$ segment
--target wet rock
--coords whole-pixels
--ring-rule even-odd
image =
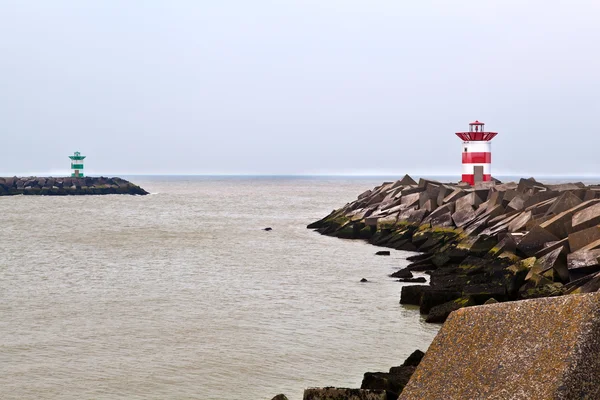
[[[574,233],[568,235],[568,240],[570,249],[574,252],[582,248],[595,241],[600,239],[600,225],[597,225],[590,228],[584,229]]]
[[[412,278],[413,276],[412,272],[406,269],[401,269],[391,274],[390,277],[395,278],[404,278],[402,279],[408,278]]]
[[[571,252],[567,238],[557,241],[544,243],[544,248],[539,251],[535,254],[535,257],[539,258],[553,251],[558,248],[560,248],[562,253],[566,255]]]
[[[270,400],[288,400],[288,398],[283,394],[279,394],[277,395]]]
[[[305,390],[304,393],[303,400],[387,400],[387,396],[384,390],[351,389],[328,387],[326,388],[310,388]]]
[[[440,289],[433,287],[428,287],[423,290],[420,306],[420,314],[428,314],[433,307],[446,303],[446,302],[455,300],[461,297],[461,293],[450,289]]]
[[[415,350],[404,362],[401,366],[414,366],[414,367],[418,366],[421,361],[425,355],[425,353],[420,350]],[[392,373],[395,369],[396,368],[393,368],[389,371]]]
[[[369,281],[365,278],[363,278],[359,281],[362,283],[368,282]]]
[[[595,204],[574,214],[572,220],[572,227],[575,232],[600,224],[600,204]],[[596,200],[592,200],[589,202],[596,202]]]
[[[272,228],[271,227],[267,227],[262,230],[266,231],[272,231]]]
[[[401,366],[393,367],[387,373],[383,372],[369,372],[365,373],[361,386],[361,389],[381,390],[386,390],[388,400],[397,399],[398,395],[400,394],[424,356],[423,352],[419,350],[415,350],[404,362]]]
[[[400,304],[411,305],[420,305],[424,289],[429,287],[425,285],[412,285],[410,286],[402,286],[401,293]]]
[[[425,277],[417,277],[413,278],[401,278],[397,280],[398,282],[411,283],[426,283],[427,281]]]
[[[458,310],[458,309],[471,306],[476,305],[472,298],[467,296],[468,297],[462,297],[439,305],[432,308],[426,318],[426,322],[435,323],[442,323],[447,319],[451,312]]]
[[[567,260],[568,267],[571,280],[576,280],[583,276],[600,270],[600,250],[589,250],[581,249],[568,255]]]
[[[391,255],[390,251],[379,251],[375,253],[375,255],[382,256],[389,256]]]

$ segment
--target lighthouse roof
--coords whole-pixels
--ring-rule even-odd
[[[468,124],[470,125],[484,125],[484,123],[477,120],[475,121]]]
[[[82,156],[80,152],[75,152],[73,156],[69,156],[70,159],[73,160],[83,160],[87,157],[86,156]]]

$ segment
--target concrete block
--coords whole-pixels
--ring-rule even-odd
[[[600,375],[600,293],[592,293],[495,304],[465,308],[453,312],[441,329],[399,398],[403,400],[530,399],[542,400],[571,399],[600,399],[600,380],[592,378]]]
[[[568,210],[584,202],[579,198],[570,192],[565,192],[559,196],[548,209],[547,214],[552,215],[550,214],[556,215]]]
[[[569,245],[572,252],[576,251],[597,240],[600,239],[600,225],[597,225],[590,228],[585,229],[568,235]]]
[[[550,232],[540,226],[536,226],[530,231],[518,242],[517,247],[518,249],[528,256],[533,256],[535,253],[544,248],[545,243],[560,240]]]
[[[456,200],[456,210],[465,209],[469,207],[469,206],[473,207],[477,207],[478,205],[482,203],[481,199],[477,196],[475,192],[472,192]]]
[[[561,239],[568,237],[568,235],[574,231],[572,224],[572,217],[579,212],[598,203],[598,198],[587,202],[583,202],[568,210],[564,211],[545,222],[539,225]],[[584,229],[589,226],[583,226],[578,230]],[[594,226],[593,224],[588,227]]]
[[[573,231],[577,231],[592,227],[592,226],[600,224],[600,204],[595,204],[578,212],[573,215],[572,224]],[[597,200],[592,200],[589,202],[596,201]]]
[[[531,211],[527,211],[521,213],[514,219],[508,224],[508,231],[511,232],[516,232],[525,228],[527,224],[532,218],[532,213]]]

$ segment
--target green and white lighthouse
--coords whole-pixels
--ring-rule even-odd
[[[71,177],[84,177],[84,171],[83,173],[84,165],[84,160],[87,156],[82,156],[80,152],[75,152],[73,156],[68,156],[71,160]]]

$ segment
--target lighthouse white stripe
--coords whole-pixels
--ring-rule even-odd
[[[465,148],[467,149],[466,152],[491,152],[491,142],[472,141],[470,142],[463,142],[462,148],[463,147],[462,151],[465,152]]]
[[[462,174],[474,174],[475,166],[483,166],[483,174],[486,175],[491,174],[491,164],[462,164]]]

